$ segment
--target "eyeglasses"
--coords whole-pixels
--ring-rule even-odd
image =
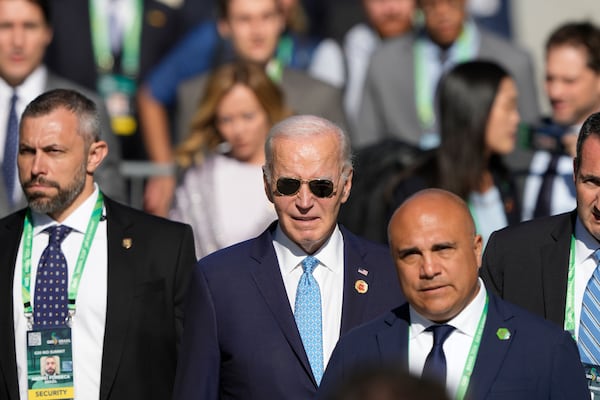
[[[297,194],[301,188],[301,184],[305,183],[308,184],[310,190],[316,197],[323,198],[327,198],[335,195],[334,184],[331,180],[325,179],[305,180],[293,178],[282,177],[277,180],[276,185],[277,190],[276,194],[287,196],[292,196]]]

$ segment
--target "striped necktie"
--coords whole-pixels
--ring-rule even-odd
[[[300,278],[297,289],[294,314],[298,329],[316,382],[319,385],[323,374],[323,349],[321,295],[319,285],[313,275],[314,269],[318,266],[319,262],[314,256],[307,256],[302,262],[303,273]]]
[[[600,248],[594,252],[593,257],[596,262],[596,267],[592,276],[589,280],[585,289],[583,298],[578,339],[578,345],[582,362],[595,365],[600,365],[600,269],[598,266],[600,259]]]

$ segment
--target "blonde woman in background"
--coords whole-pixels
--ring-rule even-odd
[[[184,171],[183,178],[176,190],[173,206],[170,213],[172,219],[191,224],[195,236],[197,257],[200,258],[223,247],[254,237],[265,229],[276,217],[273,207],[265,195],[261,168],[265,161],[264,146],[270,127],[290,114],[285,105],[282,92],[268,77],[263,69],[257,66],[243,63],[222,65],[211,75],[204,94],[193,118],[189,135],[176,150],[175,156],[178,164]]]

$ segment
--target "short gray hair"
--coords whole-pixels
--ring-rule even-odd
[[[78,132],[84,139],[87,146],[100,140],[101,132],[99,114],[96,104],[91,100],[82,94],[74,90],[66,89],[55,89],[47,92],[40,95],[27,105],[21,117],[21,121],[27,118],[41,117],[47,115],[60,108],[63,108],[75,114],[78,121]]]
[[[333,133],[338,137],[339,143],[339,160],[343,170],[348,172],[353,168],[353,158],[350,140],[347,134],[336,124],[324,118],[313,115],[296,115],[288,118],[274,125],[269,132],[265,145],[265,164],[263,167],[263,172],[267,180],[271,181],[271,174],[273,170],[273,140],[279,137],[307,137]]]

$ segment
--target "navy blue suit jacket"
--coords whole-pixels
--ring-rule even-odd
[[[276,221],[260,236],[214,253],[200,260],[193,274],[185,313],[184,336],[176,378],[175,399],[268,399],[305,400],[315,397],[317,387],[296,326],[272,242]],[[383,313],[403,298],[389,251],[385,246],[365,241],[341,227],[344,243],[344,289],[341,322],[341,334]],[[353,288],[357,279],[365,280],[370,287],[366,293],[360,294]],[[359,267],[369,271],[366,276],[358,272]]]
[[[469,400],[492,399],[530,400],[535,399],[589,399],[590,395],[576,345],[572,338],[565,332],[551,323],[489,293],[488,313],[478,354],[466,396]],[[352,331],[338,342],[323,378],[318,398],[324,398],[358,366],[395,363],[408,369],[408,337],[410,321],[408,304],[406,303],[388,314]],[[500,340],[496,335],[498,328],[507,328],[511,334],[508,340]]]

